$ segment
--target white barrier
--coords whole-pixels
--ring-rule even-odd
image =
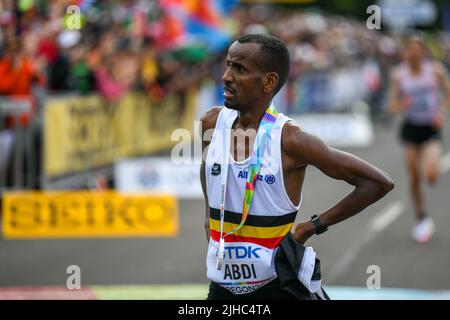
[[[304,131],[317,136],[323,140],[327,145],[335,147],[366,147],[370,145],[374,138],[372,122],[367,114],[363,113],[351,113],[347,114],[310,114],[295,116],[291,116],[300,126]]]
[[[199,171],[200,169],[200,164],[189,164],[177,165],[173,164],[170,157],[152,157],[143,159],[123,160],[116,163],[114,169],[114,173],[116,184],[116,189],[120,192],[128,193],[141,192],[169,192],[183,199],[197,199],[203,197],[200,181]]]

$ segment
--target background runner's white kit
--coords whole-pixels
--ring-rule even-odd
[[[441,103],[439,97],[439,83],[431,61],[422,62],[420,75],[412,75],[408,66],[404,63],[398,67],[398,72],[400,83],[401,94],[406,98],[410,100],[410,105],[406,113],[407,120],[412,123],[417,125],[432,124],[441,107]]]

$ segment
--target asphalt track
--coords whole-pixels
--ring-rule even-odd
[[[324,285],[329,288],[332,297],[340,298],[375,297],[408,298],[433,297],[450,298],[450,249],[450,211],[449,207],[450,173],[450,126],[447,122],[444,132],[443,172],[437,185],[433,188],[425,187],[428,211],[436,222],[436,234],[429,244],[422,245],[414,243],[409,236],[414,220],[408,190],[407,179],[397,138],[397,126],[375,125],[375,141],[370,147],[345,149],[387,171],[395,181],[396,187],[390,194],[358,215],[331,228],[329,232],[311,239],[307,244],[313,246],[321,262]],[[80,292],[78,298],[203,298],[207,284],[205,267],[206,241],[203,229],[204,206],[202,200],[181,200],[179,204],[180,212],[180,232],[177,238],[56,240],[0,240],[0,298],[24,298],[22,289],[26,287],[31,298],[42,294],[44,288],[32,289],[38,286],[51,286],[50,290],[63,290],[68,276],[65,271],[69,265],[78,265],[81,270],[81,282],[86,291]],[[298,215],[298,221],[306,219],[313,214],[325,210],[350,191],[351,187],[344,182],[331,180],[314,167],[307,170],[303,194],[303,203]],[[382,290],[376,292],[366,288],[368,266],[380,267]]]

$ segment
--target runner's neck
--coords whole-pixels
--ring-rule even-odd
[[[421,73],[422,69],[422,62],[417,62],[419,63],[410,63],[408,64],[410,72],[413,75],[417,75]]]
[[[262,110],[260,110],[256,112],[252,111],[240,111],[238,112],[238,116],[236,120],[234,129],[238,129],[238,128],[246,130],[249,129],[253,129],[257,130],[259,127],[261,120],[265,113],[266,109]]]

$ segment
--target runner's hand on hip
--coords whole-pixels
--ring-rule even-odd
[[[303,245],[314,233],[315,235],[315,228],[312,222],[310,221],[305,221],[307,222],[302,222],[298,224],[295,228],[294,234],[293,235],[295,240],[299,243]]]

